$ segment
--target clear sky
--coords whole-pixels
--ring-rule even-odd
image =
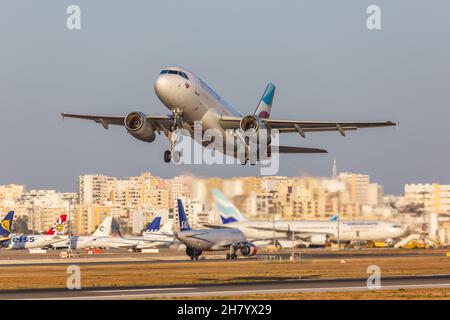
[[[281,137],[283,144],[326,148],[329,155],[287,155],[282,157],[280,175],[330,175],[333,158],[337,158],[339,170],[370,174],[372,181],[385,185],[385,192],[401,194],[405,183],[418,182],[450,183],[449,71],[450,1],[399,0],[395,1],[314,0],[306,1],[228,1],[192,0],[177,1],[55,0],[4,1],[0,15],[0,104],[1,116],[0,137],[0,184],[13,183],[25,184],[30,188],[55,188],[59,190],[75,190],[79,174],[98,173],[122,177],[146,171],[165,177],[186,173],[208,176],[257,175],[258,168],[235,166],[178,166],[163,163],[162,154],[169,144],[160,136],[152,145],[135,140],[119,126],[107,131],[95,123],[71,120],[61,121],[60,112],[122,115],[137,110],[150,114],[162,115],[168,112],[154,94],[153,83],[163,66],[178,65],[191,69],[244,114],[252,113],[267,82],[271,81],[278,85],[271,116],[282,119],[375,121],[382,120],[400,121],[400,128],[372,129],[350,132],[345,139],[337,133],[308,134],[306,141],[294,134]],[[380,5],[382,12],[382,30],[370,31],[366,28],[366,7],[371,4]],[[81,31],[69,31],[66,27],[66,7],[72,4],[81,6]]]

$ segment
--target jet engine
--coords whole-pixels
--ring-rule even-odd
[[[186,247],[186,254],[193,260],[198,260],[199,256],[203,253],[201,252],[203,251],[195,249],[190,247]]]
[[[244,256],[251,256],[255,255],[257,251],[257,247],[253,244],[249,243],[250,244],[247,244],[243,247],[241,249],[241,254]]]
[[[261,128],[262,129],[267,129],[264,123],[261,122],[258,118],[253,115],[248,115],[244,117],[243,117],[240,122],[240,128],[244,133],[245,136],[250,136],[254,134],[258,134],[257,139],[257,143],[262,143],[261,139],[263,133],[259,132]],[[264,141],[267,146],[270,146],[271,142],[271,137],[270,130],[267,130],[267,132],[264,132],[266,135],[265,141]],[[246,139],[247,143],[249,142]]]
[[[313,234],[315,235],[311,235],[310,240],[310,244],[313,245],[319,246],[326,245],[328,241],[328,238],[326,234]]]
[[[251,115],[250,115],[243,117],[240,122],[240,129],[247,134],[252,134],[258,131],[260,126],[260,124],[258,120],[255,116]]]
[[[154,128],[152,124],[146,118],[145,114],[138,112],[130,112],[126,117],[124,123],[127,130],[133,137],[142,141],[147,142],[153,142],[156,136]]]

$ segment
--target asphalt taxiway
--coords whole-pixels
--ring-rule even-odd
[[[0,251],[0,268],[11,267],[68,265],[76,264],[81,265],[102,265],[139,264],[177,263],[190,261],[183,251],[177,250],[162,250],[157,253],[131,253],[124,250],[112,250],[101,254],[89,255],[82,253],[79,258],[61,258],[58,251],[49,251],[44,254],[31,254],[24,250],[16,251]],[[396,250],[382,249],[384,250],[359,251],[355,250],[334,252],[319,249],[302,251],[296,253],[301,260],[347,259],[388,258],[419,257],[430,257],[445,256],[444,250],[415,251],[405,252],[400,253]],[[252,257],[239,257],[243,260],[289,260],[291,254],[288,250],[283,252],[264,252]],[[218,253],[205,253],[197,263],[206,262],[216,262],[225,260],[225,255]]]
[[[334,292],[357,291],[365,291],[375,289],[367,287],[367,278],[357,279],[337,279],[291,280],[256,282],[220,284],[207,284],[163,286],[122,287],[84,288],[80,290],[54,289],[35,289],[0,291],[0,299],[70,299],[80,300],[91,299],[130,299],[192,297],[230,296],[254,294],[264,294],[310,292]],[[450,288],[450,275],[437,275],[433,276],[417,276],[385,277],[381,279],[381,286],[379,290],[412,289],[437,288]]]

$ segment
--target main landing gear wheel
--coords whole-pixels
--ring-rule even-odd
[[[170,150],[166,150],[164,153],[164,160],[167,164],[168,163],[170,162],[172,158],[172,154]]]
[[[166,150],[164,153],[164,160],[167,164],[168,163],[172,161],[172,158],[175,163],[179,163],[182,155],[180,151],[175,151],[171,152],[170,150]]]
[[[233,260],[237,259],[236,248],[234,246],[230,246],[229,251],[229,253],[227,253],[226,258],[228,260]]]

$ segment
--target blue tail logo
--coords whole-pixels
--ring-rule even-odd
[[[160,216],[153,218],[152,222],[148,224],[147,228],[144,230],[147,232],[155,232],[159,230],[160,228],[161,218]]]
[[[5,217],[2,221],[0,227],[0,236],[9,236],[11,232],[12,224],[14,213],[14,211],[10,211]]]
[[[179,217],[180,231],[187,231],[192,229],[190,228],[182,202],[180,199],[177,199],[178,209]]]

